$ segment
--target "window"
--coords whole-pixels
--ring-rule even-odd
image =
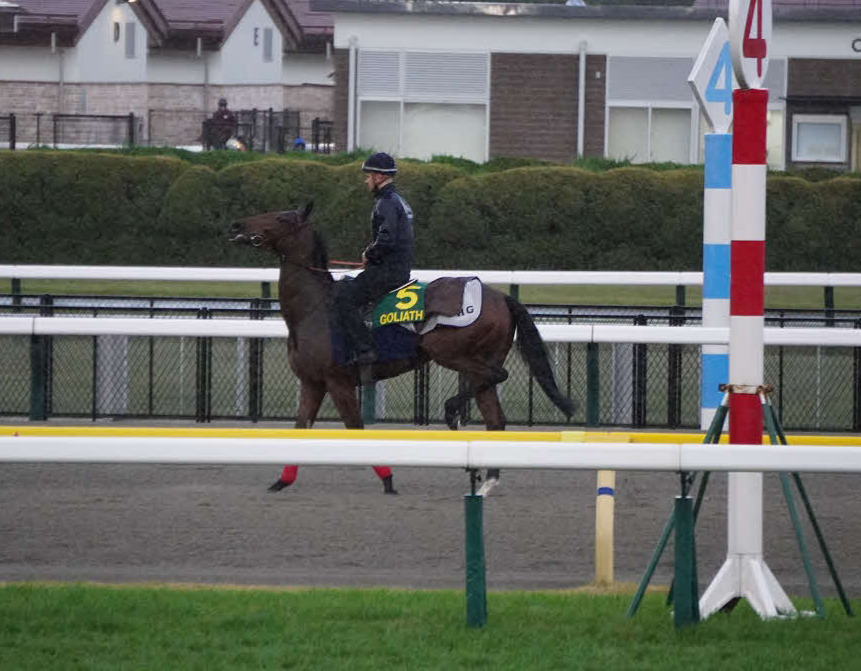
[[[125,25],[125,58],[135,58],[135,23],[131,22],[127,22]]]
[[[263,62],[269,63],[273,61],[273,28],[264,28],[263,35]]]
[[[797,114],[792,116],[792,160],[800,162],[826,162],[845,163],[847,146],[847,117],[839,115],[811,115]]]
[[[619,160],[629,160],[633,163],[660,162],[671,162],[686,164],[691,163],[691,132],[692,116],[690,108],[664,108],[644,106],[633,106],[629,107],[615,106],[608,109],[608,128],[607,157]]]
[[[357,137],[358,145],[364,148],[387,151],[403,157],[426,159],[434,155],[461,156],[480,163],[487,159],[487,113],[489,94],[489,54],[481,52],[385,51],[363,50],[358,53],[356,86],[359,100]]]

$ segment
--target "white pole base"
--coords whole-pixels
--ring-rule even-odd
[[[763,619],[767,619],[797,615],[796,609],[760,555],[737,555],[728,555],[723,565],[701,598],[699,606],[701,619],[704,619],[722,608],[736,598],[746,598],[751,606]]]

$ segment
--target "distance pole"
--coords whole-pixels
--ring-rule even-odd
[[[759,392],[763,384],[763,337],[767,106],[769,93],[765,88],[737,89],[733,94],[734,123],[732,149],[732,217],[730,291],[729,396],[730,443],[756,445],[762,442],[763,416]],[[762,526],[763,510],[761,473],[730,473],[728,492],[728,550],[725,562],[701,599],[700,611],[703,618],[742,597],[764,618],[793,613],[795,609],[763,559]]]
[[[703,327],[728,327],[730,311],[730,254],[732,194],[731,190],[732,160],[732,135],[728,133],[707,133],[705,137],[704,195],[702,322]],[[724,395],[719,386],[728,382],[729,357],[727,345],[703,345],[701,356],[701,402],[700,425],[702,430],[708,430]]]

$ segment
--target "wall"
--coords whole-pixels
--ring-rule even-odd
[[[282,76],[282,59],[283,43],[281,34],[277,29],[272,18],[259,0],[255,0],[222,46],[221,50],[213,60],[211,82],[221,84],[240,84],[247,85],[280,83]],[[265,62],[263,58],[264,32],[268,28],[273,31],[272,54],[272,62]]]
[[[579,58],[569,55],[493,53],[491,59],[490,157],[507,156],[537,157],[563,162],[570,161],[576,154],[578,67]]]
[[[75,48],[68,51],[65,75],[67,81],[82,82],[107,82],[118,83],[141,82],[146,81],[147,63],[147,38],[145,28],[137,19],[128,5],[117,5],[113,2],[108,2],[80,38]],[[129,23],[134,25],[134,42],[135,54],[133,58],[126,57],[126,40],[129,28]],[[114,37],[114,23],[119,23],[119,31],[116,41]]]
[[[358,36],[360,48],[450,49],[465,48],[511,53],[577,53],[580,40],[587,40],[588,52],[620,56],[697,56],[714,20],[689,21],[681,20],[668,21],[537,18],[510,18],[495,16],[448,16],[344,13],[336,15],[334,43],[337,48],[347,48],[350,35]],[[852,51],[852,41],[859,37],[858,23],[819,23],[774,21],[771,58],[800,57],[857,58],[858,54]]]
[[[334,64],[331,58],[327,59],[324,54],[310,54],[288,53],[283,56],[283,69],[281,79],[283,84],[291,86],[311,84],[321,86],[333,86],[333,81]]]

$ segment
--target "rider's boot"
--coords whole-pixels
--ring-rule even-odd
[[[395,495],[399,493],[394,489],[393,482],[393,475],[389,475],[383,478],[384,490],[384,494],[390,494]]]

